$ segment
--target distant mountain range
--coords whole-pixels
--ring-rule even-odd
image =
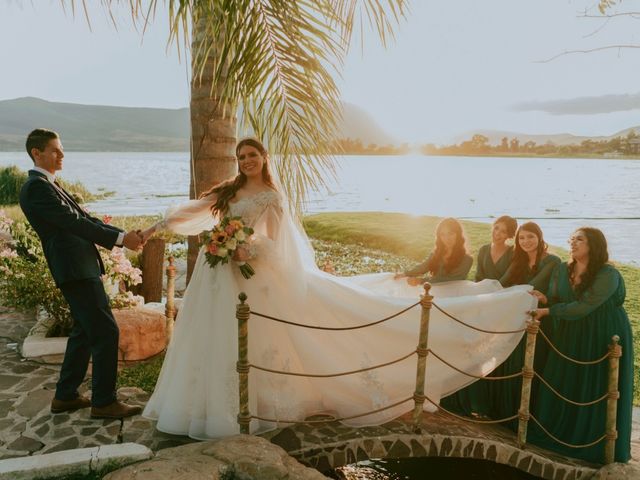
[[[463,134],[455,136],[451,141],[452,144],[458,144],[469,139],[475,134],[480,134],[489,138],[489,144],[494,145],[500,144],[502,138],[506,137],[510,139],[514,138],[518,138],[521,144],[532,141],[539,145],[543,145],[549,143],[560,146],[562,145],[579,144],[586,140],[600,141],[603,140],[610,140],[616,137],[625,136],[632,130],[640,134],[640,126],[625,129],[609,136],[578,136],[566,133],[560,134],[540,134],[534,135],[517,132],[490,130],[485,130],[469,131]]]
[[[0,151],[22,151],[27,133],[37,127],[51,128],[61,133],[65,149],[73,151],[189,151],[190,120],[188,108],[172,109],[106,106],[51,102],[33,97],[25,97],[16,99],[0,101]],[[397,145],[401,142],[386,132],[367,111],[353,104],[344,103],[343,120],[339,126],[340,138],[358,140],[364,145]],[[565,134],[533,135],[517,132],[490,130],[470,131],[452,138],[450,142],[458,144],[469,139],[476,133],[487,136],[491,145],[499,144],[503,137],[518,138],[521,144],[531,140],[540,145],[550,142],[556,145],[578,144],[587,139],[604,140],[627,135],[632,129],[640,134],[640,126],[626,129],[612,135],[591,137]],[[422,143],[429,143],[426,138]]]
[[[33,128],[41,127],[53,129],[61,134],[65,149],[73,151],[189,151],[190,120],[188,108],[175,109],[119,107],[50,102],[33,96],[15,99],[0,101],[0,151],[19,151],[23,149],[26,136]],[[384,131],[366,111],[354,105],[345,103],[342,123],[339,128],[342,138],[358,139],[365,145],[371,144],[384,145],[397,143],[395,139]]]

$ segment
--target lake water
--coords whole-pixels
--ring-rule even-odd
[[[579,226],[589,225],[601,228],[608,238],[612,258],[622,262],[640,265],[640,253],[635,247],[640,234],[640,160],[442,157],[432,156],[408,155],[404,156],[347,156],[338,158],[338,181],[330,184],[329,191],[312,193],[305,210],[310,213],[328,211],[381,211],[428,215],[448,216],[485,222],[503,214],[510,214],[522,221],[531,219],[540,224],[549,243],[564,247],[570,233]],[[114,215],[162,213],[170,205],[187,199],[189,180],[189,153],[159,153],[67,152],[61,176],[67,180],[81,180],[90,191],[114,191],[115,195],[88,206],[92,211]],[[32,166],[31,159],[23,152],[0,152],[0,166],[16,165],[25,170]]]

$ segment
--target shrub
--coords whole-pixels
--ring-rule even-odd
[[[28,175],[15,166],[0,168],[0,205],[9,205],[18,203],[20,190]]]
[[[0,205],[11,205],[19,203],[19,194],[22,186],[28,177],[27,173],[21,170],[16,166],[0,167]],[[113,192],[99,195],[92,194],[81,182],[69,182],[59,178],[60,185],[70,193],[79,204],[94,201],[106,197]]]
[[[3,304],[10,307],[25,309],[41,307],[48,314],[50,321],[46,336],[66,336],[71,332],[72,324],[69,307],[61,292],[56,286],[45,259],[40,240],[35,232],[27,222],[10,220],[0,209],[0,298]],[[135,285],[141,282],[141,271],[133,267],[120,248],[115,248],[111,251],[100,250],[106,270],[103,280],[113,308],[123,308],[139,304],[142,299],[126,291],[126,287]]]
[[[51,323],[46,336],[59,336],[68,335],[72,327],[69,306],[57,287],[50,273],[42,251],[41,243],[29,225],[24,222],[13,222],[7,219],[0,210],[0,228],[5,234],[9,233],[13,239],[11,243],[5,242],[0,248],[0,297],[3,303],[7,306],[23,309],[42,307],[51,319]]]

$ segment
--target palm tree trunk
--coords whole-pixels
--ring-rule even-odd
[[[211,57],[207,59],[205,69],[198,70],[192,55],[191,99],[190,103],[191,131],[190,198],[197,198],[213,185],[235,175],[237,168],[235,156],[236,134],[236,101],[225,107],[218,97],[221,87],[213,84],[213,70],[215,49],[212,49]],[[206,19],[193,17],[193,32],[192,53],[197,51],[198,43],[206,33],[204,26]],[[189,237],[187,283],[190,279],[198,252],[198,237]]]

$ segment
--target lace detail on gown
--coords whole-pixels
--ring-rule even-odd
[[[241,216],[246,225],[253,227],[256,222],[270,205],[277,209],[282,210],[282,202],[279,192],[268,190],[246,197],[234,202],[229,202],[229,214],[232,216]]]

